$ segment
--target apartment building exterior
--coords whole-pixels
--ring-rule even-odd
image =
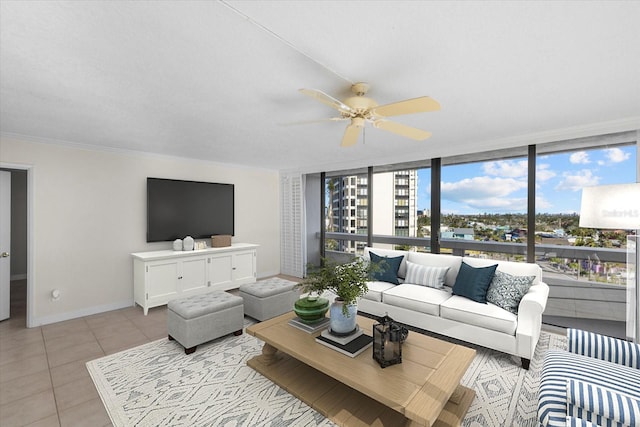
[[[418,178],[416,170],[404,170],[395,172],[376,173],[373,177],[373,202],[375,214],[372,221],[374,234],[391,235],[404,237],[416,236],[417,224],[417,198]],[[327,197],[330,202],[327,207],[327,231],[360,234],[368,234],[368,197],[370,188],[367,174],[327,178]],[[365,243],[349,241],[339,244],[339,250],[347,252],[357,252]]]

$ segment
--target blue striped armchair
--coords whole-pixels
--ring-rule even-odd
[[[630,342],[589,332],[568,328],[568,350],[550,350],[545,356],[541,376],[538,403],[538,415],[541,426],[550,427],[578,426],[582,427],[601,426],[613,427],[624,426],[640,426],[640,346]]]

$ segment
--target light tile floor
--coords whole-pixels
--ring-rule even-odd
[[[0,322],[0,427],[24,426],[37,427],[63,426],[96,427],[112,425],[86,368],[86,362],[103,356],[167,337],[166,316],[167,308],[163,306],[150,309],[146,317],[140,307],[136,306],[34,328],[26,328],[26,280],[11,281],[11,318]],[[297,282],[301,279],[285,275],[279,277]]]
[[[131,307],[30,329],[26,329],[26,281],[13,281],[11,285],[11,318],[0,323],[0,427],[25,426],[41,427],[58,426],[110,426],[112,425],[85,366],[87,361],[166,337],[166,306],[151,309],[146,317],[140,307]]]

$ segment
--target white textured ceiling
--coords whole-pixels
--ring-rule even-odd
[[[0,131],[49,140],[149,152],[282,170],[318,171],[439,157],[601,133],[640,128],[640,1],[609,2],[541,2],[225,1],[128,2],[124,1],[1,1],[0,6]],[[297,92],[298,88],[315,88],[340,98],[348,96],[350,84],[362,80],[372,85],[369,93],[380,105],[426,94],[440,101],[442,111],[398,117],[399,122],[432,131],[432,138],[418,143],[378,129],[366,128],[366,140],[351,148],[339,148],[346,122],[286,124],[335,116],[333,110]]]

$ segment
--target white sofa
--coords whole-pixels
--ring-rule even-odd
[[[358,311],[381,317],[387,314],[396,321],[418,328],[497,350],[506,353],[521,357],[523,367],[527,370],[541,332],[542,314],[545,309],[549,291],[548,285],[542,282],[541,269],[537,264],[492,260],[458,256],[372,248],[365,248],[364,258],[370,259],[370,252],[383,257],[404,257],[398,271],[400,284],[376,281],[368,282],[369,292],[358,301]],[[517,315],[490,303],[483,304],[451,293],[463,259],[465,263],[473,267],[483,267],[497,264],[497,270],[516,276],[535,276],[533,283],[519,304]],[[438,289],[404,282],[407,271],[407,261],[417,264],[436,267],[449,267],[445,279],[444,289]]]

